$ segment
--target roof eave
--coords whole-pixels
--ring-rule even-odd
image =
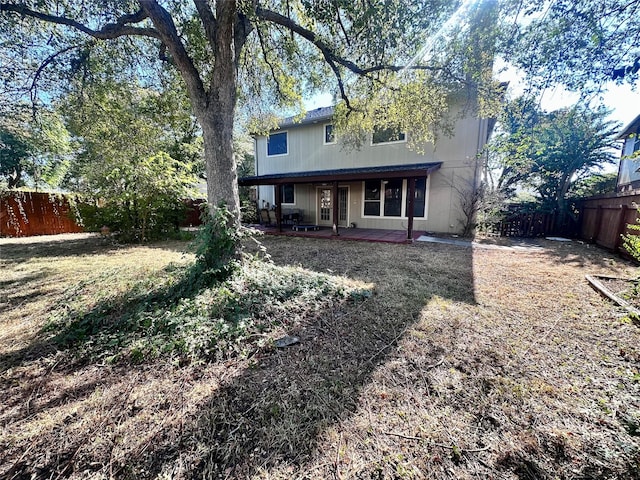
[[[621,131],[616,138],[618,140],[624,139],[625,138],[632,133],[635,133],[638,128],[640,125],[640,115],[639,115],[631,122]]]
[[[435,162],[429,164],[415,165],[415,168],[390,168],[382,171],[378,170],[367,171],[367,169],[345,169],[342,171],[328,171],[324,174],[322,171],[312,172],[302,172],[282,174],[277,174],[240,178],[237,183],[241,186],[266,185],[277,185],[295,183],[315,183],[360,181],[374,179],[409,178],[410,177],[423,177],[440,168],[442,162]]]

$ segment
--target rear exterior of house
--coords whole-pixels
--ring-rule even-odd
[[[289,118],[280,123],[280,128],[267,135],[254,137],[256,176],[240,179],[240,185],[257,185],[258,207],[270,209],[276,204],[281,217],[285,218],[287,212],[297,212],[302,224],[339,228],[350,227],[401,230],[407,230],[410,238],[412,230],[451,233],[458,233],[463,229],[464,217],[461,208],[461,195],[468,194],[477,188],[481,162],[481,153],[489,133],[491,121],[467,116],[456,121],[453,137],[441,137],[435,145],[425,145],[424,154],[409,150],[407,141],[411,132],[380,131],[370,135],[359,150],[346,148],[335,134],[332,122],[332,107],[311,110],[299,124]]]
[[[618,173],[617,186],[616,190],[619,192],[627,192],[640,189],[640,171],[638,159],[629,158],[640,150],[640,114],[626,127],[622,131],[617,138],[624,141]]]

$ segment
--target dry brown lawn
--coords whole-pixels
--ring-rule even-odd
[[[266,347],[249,355],[218,361],[184,363],[165,356],[139,363],[78,360],[74,352],[55,346],[41,330],[81,281],[87,304],[97,303],[106,291],[125,290],[141,278],[161,271],[169,262],[189,262],[182,243],[167,243],[144,247],[116,247],[99,238],[73,237],[64,241],[0,242],[0,478],[66,478],[461,479],[640,479],[640,330],[622,312],[591,289],[584,274],[635,276],[635,267],[593,246],[542,241],[543,250],[524,252],[476,249],[432,244],[394,245],[273,237],[262,239],[274,262],[338,276],[373,285],[373,294],[357,301],[326,305],[292,321],[286,333],[300,337],[302,343],[282,350]]]

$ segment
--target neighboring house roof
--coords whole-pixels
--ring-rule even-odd
[[[640,115],[639,115],[618,134],[617,139],[622,139],[633,133],[636,133],[637,131],[640,126]]]
[[[240,186],[259,185],[275,185],[289,183],[309,183],[339,181],[359,181],[368,179],[389,178],[398,178],[426,176],[430,173],[440,168],[442,162],[384,166],[351,168],[328,170],[296,172],[263,175],[240,178],[238,182]]]

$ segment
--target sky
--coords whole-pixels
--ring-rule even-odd
[[[593,99],[593,106],[604,105],[611,111],[609,119],[620,124],[620,131],[634,120],[640,113],[640,79],[635,82],[636,90],[635,92],[629,84],[620,85],[610,84],[606,92]],[[552,111],[575,104],[579,98],[578,94],[567,91],[559,87],[549,89],[542,94],[541,103],[541,108],[547,111]],[[314,96],[305,102],[305,107],[309,110],[332,105],[333,101],[332,95],[326,92]],[[510,73],[506,78],[501,76],[500,80],[506,80],[510,81],[509,94],[511,98],[517,96],[522,90],[514,74]],[[604,174],[617,171],[617,165],[606,165],[603,169]],[[618,156],[623,152],[620,148]]]
[[[594,99],[598,104],[603,105],[612,110],[609,118],[622,124],[623,127],[627,125],[637,117],[640,113],[640,88],[635,91],[634,92],[629,84],[623,85],[612,85],[600,98]],[[544,93],[542,106],[547,110],[552,110],[571,105],[577,101],[578,95],[558,89],[554,89]],[[635,83],[640,87],[640,83],[640,82]]]
[[[640,114],[640,80],[636,82],[637,90],[633,91],[630,85],[610,85],[607,91],[598,98],[594,98],[594,105],[604,105],[612,111],[609,118],[621,124],[621,128],[625,127]],[[551,111],[572,105],[578,100],[578,94],[568,92],[561,88],[554,88],[543,92],[541,106],[544,110]],[[332,105],[333,99],[332,95],[326,91],[312,97],[305,101],[305,108],[309,110]],[[512,97],[517,95],[519,91],[518,87],[512,86],[509,91]],[[515,85],[512,80],[509,85]]]

